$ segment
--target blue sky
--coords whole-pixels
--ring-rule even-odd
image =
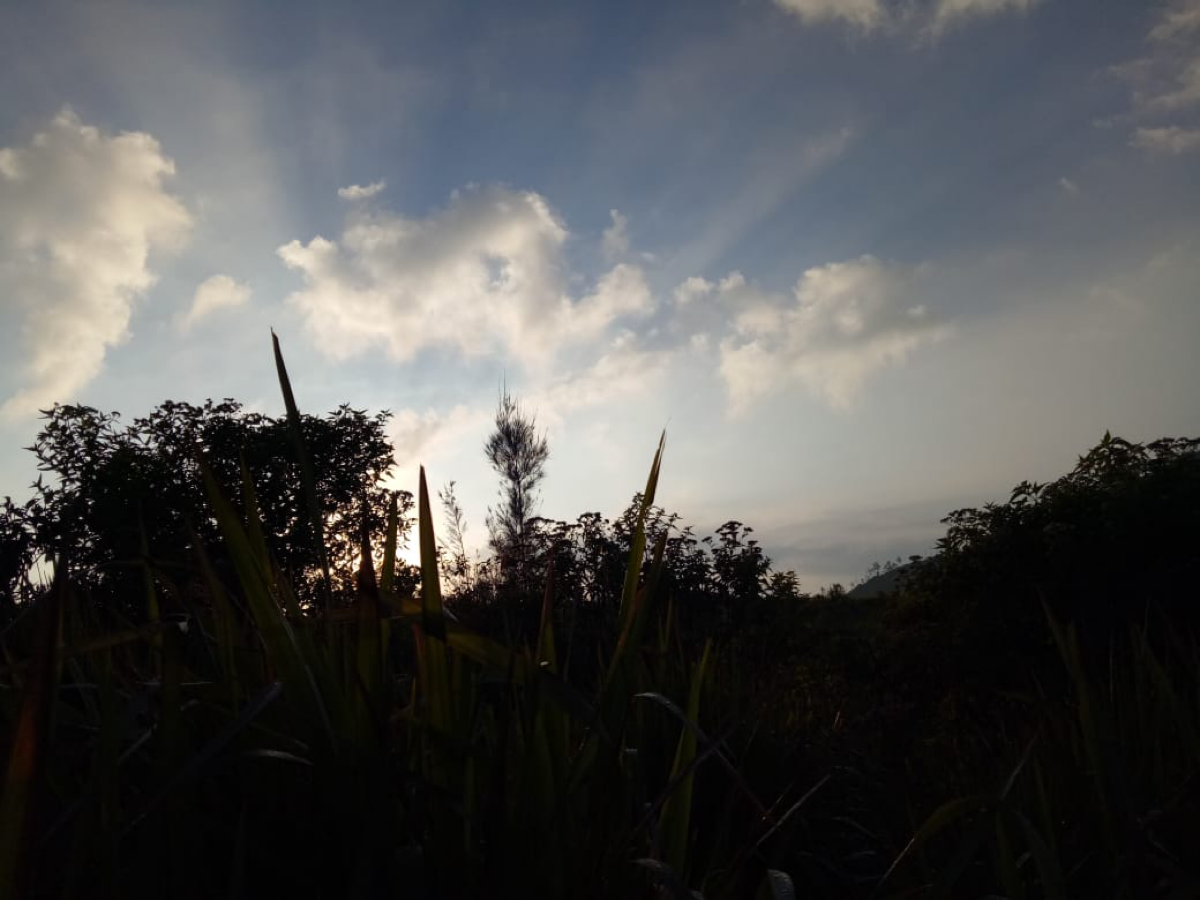
[[[412,490],[419,462],[436,484],[457,479],[476,543],[495,487],[480,450],[503,378],[548,429],[551,451],[543,513],[620,512],[642,480],[661,427],[669,430],[662,503],[704,529],[734,517],[754,526],[771,556],[810,586],[857,579],[873,560],[928,551],[945,511],[1002,497],[1016,481],[1060,475],[1108,429],[1134,440],[1200,432],[1200,295],[1200,0],[1139,3],[1092,0],[757,0],[636,3],[5,3],[0,19],[0,494],[27,495],[38,409],[59,399],[139,415],[163,400],[230,396],[278,412],[267,329],[281,334],[301,406],[316,413],[343,403],[394,410],[399,484]]]

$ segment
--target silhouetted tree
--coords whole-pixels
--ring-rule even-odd
[[[502,391],[495,418],[495,429],[485,444],[485,456],[500,477],[499,504],[489,510],[487,521],[491,545],[500,563],[502,574],[515,576],[517,583],[524,579],[529,561],[528,532],[539,498],[537,489],[545,474],[545,464],[549,455],[548,444],[544,434],[538,435],[534,417],[525,415],[505,387]]]
[[[472,585],[471,566],[465,543],[465,532],[467,527],[464,512],[456,494],[456,481],[450,480],[439,492],[439,499],[443,506],[446,535],[440,545],[442,574],[449,584],[447,586],[451,592],[460,592],[470,590]]]
[[[315,600],[321,581],[315,542],[287,421],[244,410],[238,402],[227,400],[199,405],[169,402],[125,425],[118,415],[83,406],[56,406],[45,413],[46,421],[32,448],[41,471],[33,499],[22,511],[34,553],[66,560],[77,580],[99,601],[115,609],[143,596],[144,561],[150,560],[163,578],[185,582],[195,574],[194,534],[213,553],[222,543],[204,491],[198,460],[202,456],[229,497],[240,503],[243,459],[252,479],[269,549],[303,602]],[[382,535],[391,494],[382,483],[395,461],[384,431],[389,413],[372,416],[344,405],[325,417],[303,416],[300,424],[314,464],[317,494],[321,498],[324,538],[337,596],[351,597],[365,515],[368,533]],[[400,492],[402,528],[408,529],[411,495]]]

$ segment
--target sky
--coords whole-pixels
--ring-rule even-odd
[[[140,416],[162,401],[234,397],[256,411],[282,412],[268,340],[278,332],[301,409],[320,414],[341,405],[391,410],[397,486],[415,491],[418,464],[436,486],[455,479],[475,546],[497,487],[481,451],[503,383],[546,431],[551,451],[540,512],[569,520],[588,510],[616,516],[643,484],[661,429],[668,431],[659,502],[705,533],[731,518],[749,524],[778,568],[794,568],[806,588],[859,581],[871,563],[930,550],[950,509],[1006,499],[1015,483],[1061,476],[1107,431],[1138,441],[1200,432],[1200,0],[741,0],[569,3],[72,2],[3,0],[0,15],[0,495],[29,496],[40,410],[62,401]]]

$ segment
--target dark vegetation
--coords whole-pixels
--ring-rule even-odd
[[[486,560],[471,559],[453,481],[441,489],[440,544],[423,472],[418,498],[383,487],[393,458],[379,417],[344,407],[321,419],[299,414],[277,355],[288,415],[278,420],[245,411],[235,403],[167,404],[130,424],[86,407],[54,407],[33,448],[46,477],[26,505],[7,503],[0,518],[0,716],[5,778],[0,806],[0,896],[327,897],[754,897],[1190,897],[1200,895],[1200,622],[1200,440],[1166,439],[1142,446],[1108,436],[1053,484],[1020,484],[1006,502],[952,512],[935,555],[906,566],[899,591],[880,599],[804,593],[793,574],[774,570],[747,526],[731,521],[704,538],[654,503],[662,446],[644,488],[615,521],[590,512],[569,523],[535,517],[549,447],[533,422],[505,392],[485,455],[501,478]],[[415,531],[423,566],[403,566],[396,550]]]

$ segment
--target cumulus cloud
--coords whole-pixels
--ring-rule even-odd
[[[886,366],[901,363],[916,347],[945,337],[950,330],[916,301],[923,271],[865,256],[858,259],[810,268],[797,280],[791,303],[752,290],[743,283],[733,289],[742,294],[730,312],[734,319],[734,331],[720,343],[720,369],[735,410],[791,382],[798,382],[836,408],[849,408],[871,374]]]
[[[633,333],[626,331],[616,336],[592,365],[560,376],[532,395],[537,406],[546,410],[549,418],[559,420],[569,412],[587,407],[599,406],[619,398],[647,391],[653,380],[663,375],[669,368],[672,356],[672,351],[660,349],[648,350],[641,346]]]
[[[419,220],[384,212],[359,212],[351,216],[337,241],[318,236],[306,243],[292,241],[277,250],[286,265],[304,275],[305,287],[289,296],[322,351],[333,359],[345,358],[371,347],[382,347],[396,361],[409,361],[425,347],[451,348],[469,356],[505,355],[528,365],[549,362],[565,345],[598,338],[620,318],[650,313],[653,301],[640,267],[621,263],[598,279],[593,290],[579,299],[570,295],[563,250],[569,232],[540,194],[499,186],[471,187],[453,194],[448,205]]]
[[[679,284],[674,290],[674,298],[677,305],[685,306],[700,298],[709,295],[715,288],[714,284],[699,276],[691,276]]]
[[[162,183],[174,173],[174,165],[150,134],[126,131],[112,136],[84,123],[66,108],[24,146],[0,149],[0,290],[11,302],[9,315],[21,317],[24,377],[22,386],[0,408],[5,416],[27,415],[56,401],[68,401],[100,371],[107,349],[126,338],[133,304],[156,282],[149,264],[150,251],[178,247],[192,219],[183,204],[164,190]]]
[[[611,225],[602,232],[602,250],[606,259],[610,261],[622,258],[628,254],[630,246],[630,242],[628,234],[628,218],[615,209],[610,210]]]
[[[1131,138],[1131,145],[1150,152],[1180,155],[1189,152],[1200,151],[1200,129],[1186,129],[1175,125],[1165,127],[1149,128],[1141,127],[1136,129]]]
[[[213,275],[200,284],[195,291],[192,303],[188,311],[177,319],[177,326],[180,331],[188,331],[198,322],[216,310],[244,305],[249,299],[252,293],[247,285],[238,282],[226,275]]]
[[[367,199],[375,196],[383,191],[386,187],[386,180],[381,179],[364,186],[355,184],[344,187],[338,189],[337,193],[340,198],[348,200],[352,200]]]
[[[395,450],[396,457],[402,465],[413,469],[423,461],[439,458],[452,446],[465,440],[473,441],[475,436],[486,434],[493,413],[483,408],[474,409],[460,404],[445,412],[429,409],[422,413],[412,410],[403,410],[393,415],[389,423],[388,434]]]

